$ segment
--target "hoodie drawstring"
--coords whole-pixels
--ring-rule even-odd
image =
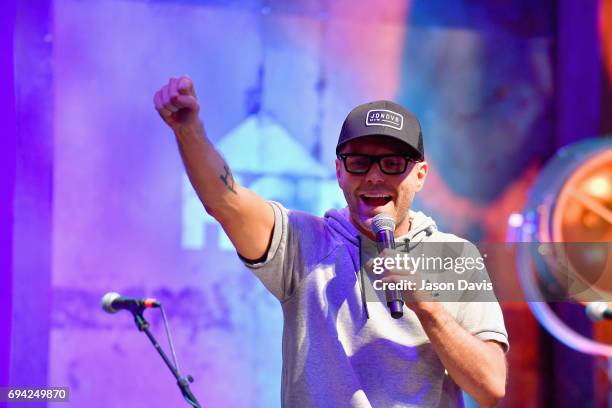
[[[364,270],[364,265],[362,257],[362,248],[361,237],[357,236],[358,241],[359,255],[359,264],[358,271],[359,275],[358,280],[360,288],[362,302],[364,311],[366,315],[366,319],[370,318],[367,302],[365,290],[364,273],[363,268]]]

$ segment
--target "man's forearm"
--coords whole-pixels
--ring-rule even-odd
[[[222,210],[231,208],[231,203],[237,193],[238,186],[235,181],[228,165],[206,136],[201,121],[196,127],[184,128],[174,131],[184,165],[191,182],[200,199],[209,213],[214,216]]]
[[[483,407],[494,406],[502,399],[505,393],[506,369],[505,356],[500,346],[493,342],[485,342],[475,337],[458,324],[454,318],[446,311],[440,303],[432,302],[413,308],[418,317],[436,352],[449,374],[458,385],[469,394]]]
[[[153,100],[156,110],[164,121],[173,131],[190,181],[207,212],[218,221],[240,254],[247,259],[259,259],[265,254],[269,245],[274,225],[274,213],[271,205],[254,193],[236,184],[229,166],[207,138],[199,115],[200,107],[192,80],[184,76],[179,78],[172,78],[154,94]]]

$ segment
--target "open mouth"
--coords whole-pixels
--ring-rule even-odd
[[[392,200],[392,196],[383,194],[363,194],[359,196],[366,205],[374,207],[383,206]]]

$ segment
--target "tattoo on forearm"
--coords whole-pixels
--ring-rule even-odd
[[[231,171],[227,165],[224,165],[225,174],[224,175],[220,175],[220,177],[223,182],[230,191],[236,194],[237,194],[236,190],[234,189],[234,185],[235,183]]]

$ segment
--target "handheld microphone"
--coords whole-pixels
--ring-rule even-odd
[[[612,309],[608,307],[607,302],[592,302],[587,305],[585,312],[586,311],[587,316],[593,321],[606,320],[612,320]]]
[[[137,298],[126,298],[115,292],[107,292],[102,298],[102,308],[109,313],[116,313],[121,310],[128,310],[136,313],[140,312],[146,308],[160,307],[161,303],[153,298],[145,298],[141,299]]]
[[[394,234],[395,226],[395,222],[393,218],[387,214],[382,213],[377,215],[372,219],[371,228],[376,238],[379,251],[381,251],[387,248],[395,249]],[[386,295],[387,303],[391,316],[395,319],[401,318],[403,315],[403,306],[404,304],[401,292],[399,289],[390,290],[386,288]]]

